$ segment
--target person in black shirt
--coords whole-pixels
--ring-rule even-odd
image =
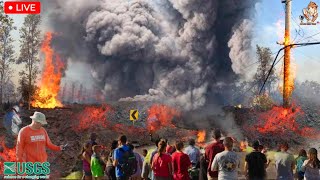
[[[249,180],[265,180],[266,178],[266,169],[269,163],[267,160],[266,156],[263,153],[259,152],[259,145],[260,145],[258,141],[255,141],[253,144],[254,151],[246,155],[245,161],[245,173]]]

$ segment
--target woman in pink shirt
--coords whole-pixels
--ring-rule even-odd
[[[91,163],[92,148],[92,144],[89,142],[87,142],[84,146],[82,151],[81,156],[83,163],[83,178],[81,179],[87,180],[91,180],[92,178],[90,163]]]

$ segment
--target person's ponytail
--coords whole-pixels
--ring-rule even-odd
[[[167,145],[165,141],[161,140],[158,145],[158,153],[159,157],[161,157],[161,153],[165,151],[166,147],[166,145]]]

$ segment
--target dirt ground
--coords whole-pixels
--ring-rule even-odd
[[[24,110],[21,115],[23,120],[23,126],[30,124],[32,119],[28,118],[36,111],[42,112],[46,115],[48,123],[45,127],[52,142],[57,145],[62,145],[68,143],[67,149],[62,152],[53,152],[48,150],[48,160],[51,164],[51,178],[56,178],[65,177],[73,172],[81,171],[82,166],[81,161],[78,157],[81,151],[82,146],[89,138],[90,133],[94,132],[98,134],[97,142],[109,148],[110,144],[114,140],[121,134],[127,134],[129,141],[133,141],[142,146],[148,146],[153,145],[149,130],[147,130],[145,120],[146,120],[149,104],[130,103],[122,102],[111,106],[97,105],[82,105],[74,104],[63,108],[51,109],[40,109]],[[207,130],[206,141],[210,143],[211,137],[210,131],[214,128],[218,128],[229,127],[232,131],[241,130],[240,134],[245,134],[247,139],[251,140],[260,135],[254,134],[243,129],[245,122],[253,121],[248,114],[253,113],[248,109],[239,109],[229,108],[228,112],[231,113],[233,124],[228,124],[226,116],[210,116],[198,119],[185,114],[188,118],[183,117],[174,121],[176,128],[161,127],[157,132],[153,134],[153,137],[160,137],[175,140],[171,138],[186,140],[191,137],[197,138],[197,130]],[[130,109],[135,109],[138,107],[140,119],[134,123],[129,120],[129,113]],[[271,164],[268,170],[268,174],[272,179],[274,176],[274,166]],[[266,138],[264,142],[272,142],[277,144],[271,140],[277,140],[278,136],[271,136]],[[4,137],[4,129],[0,125],[0,137]],[[294,147],[298,152],[299,146],[297,143]],[[309,144],[314,145],[315,140],[311,140]],[[224,133],[229,136],[230,131]],[[297,135],[292,135],[293,140]],[[228,126],[222,126],[225,122]],[[104,114],[108,114],[106,119]],[[316,140],[320,144],[319,139]],[[305,141],[301,139],[298,141]]]

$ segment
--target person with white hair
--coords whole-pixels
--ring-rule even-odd
[[[55,151],[59,151],[64,150],[64,146],[63,145],[59,146],[54,145],[51,141],[47,133],[47,132],[42,126],[47,124],[46,118],[44,114],[40,112],[34,112],[33,116],[29,117],[32,119],[32,123],[29,125],[21,129],[18,135],[17,142],[16,150],[17,160],[19,162],[47,162],[47,155],[46,148],[50,148],[48,149]]]
[[[20,128],[19,126],[23,123],[22,122],[18,114],[20,109],[18,106],[13,106],[11,110],[9,112],[5,114],[3,123],[6,130],[5,146],[8,148],[14,148],[15,143],[15,139],[17,138]]]

